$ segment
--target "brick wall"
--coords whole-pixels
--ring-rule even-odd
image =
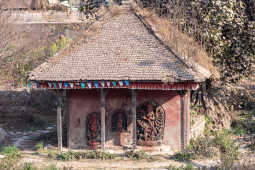
[[[96,112],[100,112],[100,93],[99,89],[95,89],[91,90],[75,90],[69,91],[69,97],[70,125],[70,129],[69,140],[71,148],[87,148],[86,129],[86,118],[89,113]],[[181,131],[180,110],[180,96],[174,91],[159,91],[137,90],[137,106],[148,100],[152,100],[159,104],[164,108],[166,117],[165,122],[163,145],[169,147],[167,148],[173,151],[176,151],[180,149],[180,135]],[[127,118],[127,129],[125,132],[126,144],[132,145],[132,132],[133,126],[132,122],[131,105],[131,91],[127,89],[108,89],[106,93],[106,148],[113,146],[120,145],[120,139],[121,135],[120,132],[112,132],[111,127],[112,116],[114,112],[118,109],[125,111]]]

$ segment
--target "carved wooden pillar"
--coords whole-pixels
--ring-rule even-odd
[[[105,147],[105,94],[104,89],[100,89],[100,93],[101,105],[101,150],[104,151]]]
[[[136,126],[136,92],[133,88],[131,91],[132,97],[132,107],[131,105],[132,109],[131,107],[132,116],[133,132],[133,147],[135,150],[137,142]]]
[[[61,154],[62,151],[62,122],[61,109],[61,105],[62,103],[61,98],[61,94],[58,90],[57,93],[58,98],[57,109],[57,128],[58,144],[58,149]]]
[[[187,105],[185,98],[185,97],[187,93],[187,91],[185,90],[179,90],[181,91],[177,91],[177,92],[180,96],[181,113],[181,150],[185,150],[184,149],[187,144],[187,140],[186,137],[187,139],[186,133],[187,135],[187,115],[186,111],[187,113],[187,108],[184,106]]]

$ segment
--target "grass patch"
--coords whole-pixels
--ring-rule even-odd
[[[24,166],[23,170],[36,170],[38,168],[36,168],[31,164],[33,163],[25,163]]]
[[[24,166],[22,170],[38,170],[40,169],[36,168],[32,163],[24,163]],[[39,170],[60,170],[61,169],[57,168],[55,164],[52,164],[47,167]],[[64,170],[69,170],[65,168],[64,168]]]
[[[2,153],[3,154],[7,156],[7,157],[1,160],[0,163],[0,169],[3,170],[1,169],[5,170],[14,169],[16,168],[17,161],[18,163],[19,158],[21,158],[21,153],[19,149],[14,146],[7,146],[9,147],[4,147]]]
[[[112,154],[108,152],[88,151],[90,152],[77,152],[69,151],[64,153],[63,153],[57,156],[57,159],[67,161],[73,160],[88,159],[99,159],[106,160],[113,159],[117,156],[114,154]]]
[[[7,146],[9,147],[4,147],[2,153],[8,157],[10,159],[16,159],[21,157],[21,152],[20,151],[17,147],[13,146]]]
[[[221,154],[221,163],[220,168],[223,169],[231,169],[235,160],[237,160],[239,155],[238,148],[238,147],[231,138],[231,134],[230,132],[226,130],[221,130],[223,131],[219,131],[215,132],[213,137],[207,137],[209,136],[203,137],[199,137],[195,140],[191,140],[190,144],[184,151],[176,153],[172,158],[179,161],[186,161],[194,159],[203,158],[201,157],[208,158],[212,158],[215,154],[215,152],[213,148],[219,149],[219,150]]]
[[[184,166],[180,167],[177,167],[170,165],[166,168],[169,170],[195,170],[194,166],[191,164],[186,165],[184,168]]]

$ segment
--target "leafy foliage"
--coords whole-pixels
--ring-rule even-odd
[[[169,1],[171,0],[161,1],[150,1],[140,0],[144,7],[151,7],[157,10],[161,16],[163,15],[169,18],[169,22],[175,23],[183,31],[191,35],[205,47],[207,51],[213,58],[216,65],[219,66],[221,73],[221,80],[224,82],[236,82],[242,78],[251,75],[254,68],[255,60],[255,19],[254,15],[255,11],[255,1],[251,0],[213,0],[207,1],[185,0],[183,1],[179,0]]]

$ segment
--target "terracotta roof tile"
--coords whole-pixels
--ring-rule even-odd
[[[62,56],[54,62],[50,61],[41,65],[32,72],[29,77],[30,80],[47,81],[65,81],[98,80],[121,80],[144,81],[163,81],[167,79],[172,82],[189,81],[201,82],[210,76],[210,73],[205,69],[191,61],[187,61],[177,56],[148,30],[141,20],[132,12],[128,12],[114,17],[104,24],[101,30],[91,38],[68,54]]]

